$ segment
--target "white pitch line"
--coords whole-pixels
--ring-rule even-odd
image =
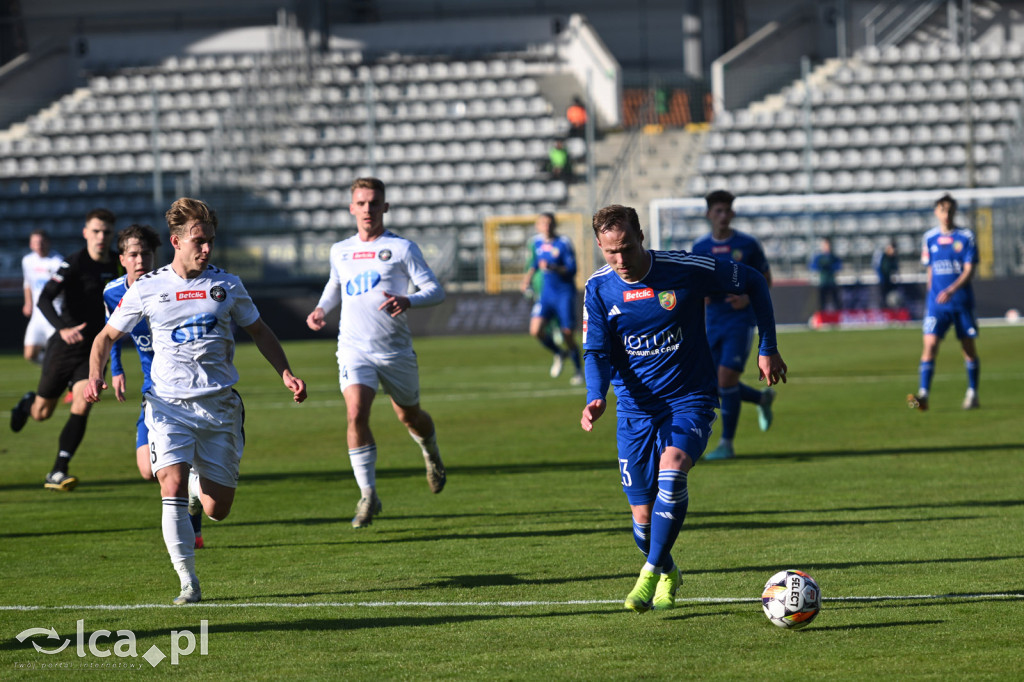
[[[456,602],[438,601],[385,601],[363,602],[248,602],[234,603],[204,602],[187,605],[193,608],[268,608],[291,609],[316,608],[383,608],[406,607],[505,607],[514,608],[544,606],[563,606],[619,604],[621,599],[604,600],[585,600],[541,601],[537,600]],[[882,596],[857,596],[823,597],[824,602],[853,602],[935,600],[1024,599],[1024,593],[997,593],[989,594],[892,595]],[[0,611],[53,611],[60,610],[83,611],[110,611],[152,609],[176,609],[182,607],[171,604],[127,604],[123,605],[0,605]],[[694,597],[690,598],[677,598],[676,603],[760,603],[760,597]]]

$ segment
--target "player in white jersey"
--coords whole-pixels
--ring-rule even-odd
[[[59,269],[63,260],[62,255],[50,249],[50,238],[44,230],[38,229],[31,232],[29,244],[31,252],[23,257],[22,262],[24,301],[22,313],[29,320],[24,339],[24,356],[27,361],[41,364],[45,346],[55,329],[36,306],[42,289]],[[57,305],[58,313],[61,306]]]
[[[233,503],[244,442],[242,400],[233,387],[239,376],[233,364],[234,344],[231,322],[245,329],[298,403],[306,399],[306,384],[292,374],[284,351],[272,330],[264,323],[240,279],[208,263],[217,225],[216,215],[204,202],[184,197],[175,201],[166,215],[175,254],[172,264],[145,275],[129,288],[92,346],[86,399],[95,403],[104,387],[103,372],[112,345],[145,318],[151,327],[154,356],[151,368],[152,388],[147,392],[145,421],[149,435],[152,470],[160,483],[163,507],[162,524],[164,540],[182,587],[175,605],[200,601],[201,593],[194,562],[195,535],[188,516],[189,495],[198,497],[207,516],[215,522],[226,518]],[[189,467],[193,465],[199,475],[189,491]]]
[[[435,426],[429,414],[419,406],[418,366],[405,313],[409,308],[439,304],[444,298],[444,292],[416,244],[384,229],[383,215],[388,211],[383,182],[375,178],[359,178],[352,183],[350,211],[356,220],[358,234],[333,245],[330,254],[331,275],[316,307],[307,317],[307,325],[316,332],[324,328],[326,314],[341,304],[338,356],[341,388],[347,411],[347,444],[353,471],[362,494],[352,521],[353,528],[367,527],[382,507],[375,484],[376,446],[369,424],[371,407],[379,384],[390,396],[395,413],[422,450],[431,492],[440,493],[446,483],[446,474],[437,444]],[[410,283],[419,290],[408,294]]]

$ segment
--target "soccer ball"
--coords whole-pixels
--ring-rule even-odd
[[[797,570],[785,570],[777,573],[770,578],[765,585],[762,596],[762,605],[765,614],[772,623],[780,628],[797,629],[806,626],[814,619],[820,610],[821,602],[820,590],[815,580],[807,573]]]

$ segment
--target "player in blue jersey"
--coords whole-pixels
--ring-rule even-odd
[[[596,271],[585,285],[583,336],[588,401],[581,416],[582,429],[589,432],[605,411],[608,386],[614,386],[616,397],[618,459],[623,488],[632,511],[634,540],[647,558],[636,584],[625,600],[625,607],[638,612],[673,607],[681,577],[670,552],[682,525],[688,505],[687,474],[706,447],[718,402],[718,387],[704,322],[704,297],[724,291],[749,295],[760,334],[758,368],[769,386],[786,379],[787,368],[776,347],[774,315],[766,281],[760,273],[744,264],[681,252],[645,250],[638,216],[633,208],[616,205],[603,208],[594,215],[593,228],[607,265]]]
[[[533,237],[529,245],[531,255],[530,266],[524,277],[522,288],[525,293],[531,289],[534,273],[542,272],[542,284],[539,299],[531,311],[530,334],[554,355],[550,373],[552,378],[559,377],[566,357],[571,358],[576,371],[570,381],[571,385],[583,385],[583,375],[579,348],[573,335],[576,325],[576,293],[575,278],[577,270],[575,254],[571,241],[567,238],[556,234],[557,224],[555,216],[551,213],[542,213],[535,222],[538,234]],[[558,347],[548,330],[551,320],[557,321],[565,344],[564,349]]]
[[[125,293],[140,277],[154,269],[156,252],[162,242],[155,230],[147,225],[133,224],[118,233],[118,246],[120,262],[126,273],[106,285],[103,294],[108,318],[117,307]],[[129,332],[139,357],[143,379],[141,389],[143,396],[152,388],[151,367],[153,359],[152,336],[148,321],[144,319]],[[137,424],[136,452],[138,469],[143,479],[149,481],[155,480],[150,457],[149,431],[145,423],[145,397],[143,399]],[[121,353],[125,336],[112,345],[110,353],[111,367],[111,384],[118,402],[125,402],[126,378]],[[201,532],[201,509],[189,516],[196,535],[195,547],[201,549],[204,545]]]
[[[923,324],[923,349],[919,370],[920,381],[917,393],[908,395],[908,406],[924,411],[928,409],[930,388],[934,371],[934,364],[939,345],[951,325],[961,343],[968,381],[968,387],[962,406],[965,410],[979,408],[978,389],[980,364],[975,341],[978,331],[974,311],[974,296],[970,281],[979,259],[972,231],[955,226],[957,203],[948,193],[936,200],[934,212],[939,224],[924,234],[922,250],[922,264],[927,267],[928,279],[927,309]]]
[[[748,294],[716,293],[708,297],[705,310],[708,339],[717,373],[722,423],[721,439],[717,447],[703,456],[706,461],[734,458],[733,443],[743,402],[753,403],[758,406],[759,425],[762,431],[767,431],[773,419],[772,404],[776,395],[773,389],[758,390],[740,381],[751,349],[756,322]],[[752,236],[732,228],[734,195],[724,190],[716,190],[706,196],[707,209],[706,216],[711,226],[711,233],[697,240],[692,247],[692,254],[730,259],[752,267],[763,275],[770,287],[772,281],[770,268],[760,243]]]

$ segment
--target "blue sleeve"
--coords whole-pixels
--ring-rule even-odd
[[[768,284],[762,274],[751,268],[747,268],[747,287],[746,292],[749,296],[756,317],[760,340],[759,345],[759,355],[768,356],[777,352],[776,326],[772,302],[770,297]]]
[[[122,337],[112,344],[110,352],[111,372],[111,376],[123,375],[125,373],[121,359],[121,352],[125,337]]]
[[[599,351],[585,351],[584,362],[587,392],[586,399],[588,403],[598,399],[605,400],[609,388],[611,376],[611,366],[607,354]]]
[[[610,359],[607,324],[607,312],[595,285],[588,283],[584,291],[582,344],[584,351],[585,372],[587,391],[587,402],[597,399],[605,399],[609,386],[612,372]]]
[[[565,240],[565,254],[564,265],[566,269],[566,279],[570,280],[575,277],[577,270],[576,258],[572,244],[567,240]]]
[[[714,273],[718,290],[733,293],[745,293],[750,297],[751,307],[755,315],[760,338],[759,347],[759,355],[771,355],[777,351],[776,327],[773,308],[767,281],[763,275],[755,269],[744,264],[729,260],[717,260]]]

